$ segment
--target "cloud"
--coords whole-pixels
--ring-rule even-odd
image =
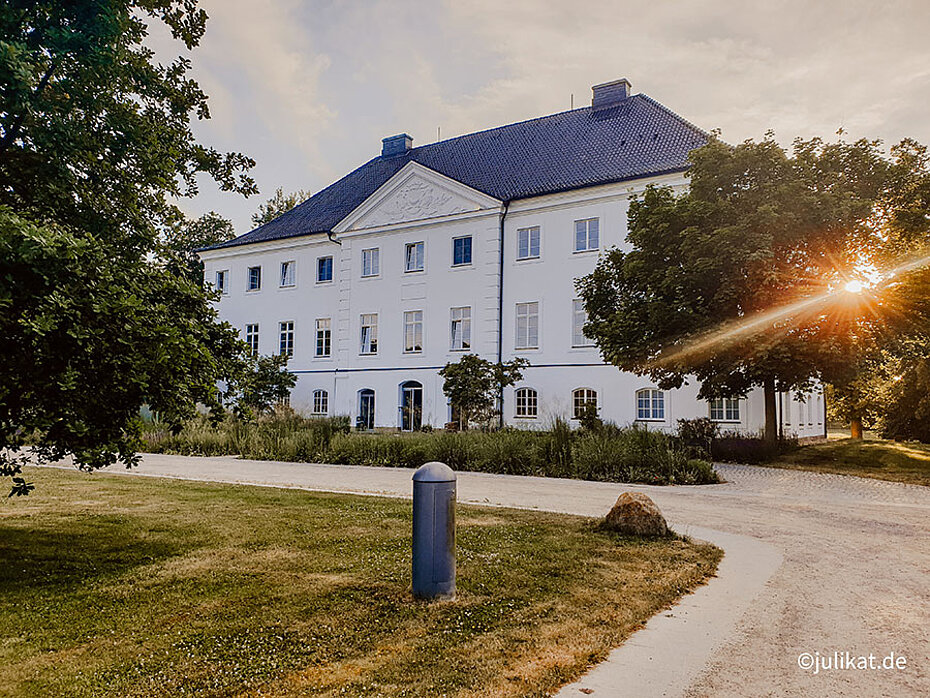
[[[624,76],[641,90],[705,129],[720,127],[729,142],[760,136],[771,127],[786,145],[795,135],[831,137],[841,125],[853,137],[865,136],[893,142],[907,135],[930,142],[924,95],[930,87],[930,4],[920,0],[889,0],[880,4],[858,0],[788,0],[734,3],[727,0],[653,0],[649,2],[501,0],[368,0],[364,2],[300,2],[296,0],[210,0],[204,3],[211,18],[202,48],[192,54],[196,74],[210,95],[214,119],[197,129],[204,141],[251,154],[260,162],[254,173],[264,193],[279,187],[318,190],[378,153],[382,137],[406,130],[418,144],[434,141],[441,126],[443,138],[559,111],[589,103],[591,85]],[[205,188],[196,206],[233,215],[240,231],[248,228],[248,212],[258,204],[231,199]]]

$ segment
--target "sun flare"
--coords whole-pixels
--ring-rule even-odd
[[[846,292],[854,294],[859,294],[865,289],[865,285],[862,281],[854,279],[846,282],[843,288]]]

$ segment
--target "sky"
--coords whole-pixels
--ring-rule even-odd
[[[930,2],[926,0],[652,0],[645,2],[594,0],[200,0],[210,17],[202,44],[189,54],[155,26],[149,41],[161,59],[184,54],[193,62],[192,75],[210,97],[211,119],[194,124],[195,135],[206,145],[250,155],[258,163],[252,172],[261,193],[248,199],[221,191],[205,180],[197,197],[180,203],[192,217],[213,210],[233,220],[238,234],[251,230],[251,213],[278,188],[316,192],[380,153],[381,138],[406,131],[417,145],[556,112],[590,103],[592,85],[626,76],[634,93],[645,93],[705,130],[719,129],[728,143],[761,137],[771,128],[784,146],[799,136],[833,138],[840,127],[848,138],[868,137],[891,144],[907,136],[930,144]]]

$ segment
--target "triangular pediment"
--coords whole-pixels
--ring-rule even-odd
[[[415,162],[410,162],[389,179],[360,205],[334,227],[336,233],[389,226],[465,214],[498,207],[501,202]]]

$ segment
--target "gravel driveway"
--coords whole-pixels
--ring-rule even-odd
[[[459,474],[459,500],[591,515],[604,515],[622,489],[644,491],[656,501],[676,530],[686,534],[695,526],[764,540],[782,552],[782,562],[763,590],[716,647],[683,694],[687,696],[930,696],[930,488],[845,476],[722,464],[718,469],[726,484],[696,487],[657,487],[464,473]],[[231,458],[189,458],[149,454],[138,470],[140,474],[406,496],[411,492],[410,470],[250,461]],[[799,668],[798,656],[806,652],[832,658],[834,652],[875,656],[879,662],[893,652],[906,658],[905,669],[845,669],[814,672]],[[626,695],[619,685],[614,695]]]

